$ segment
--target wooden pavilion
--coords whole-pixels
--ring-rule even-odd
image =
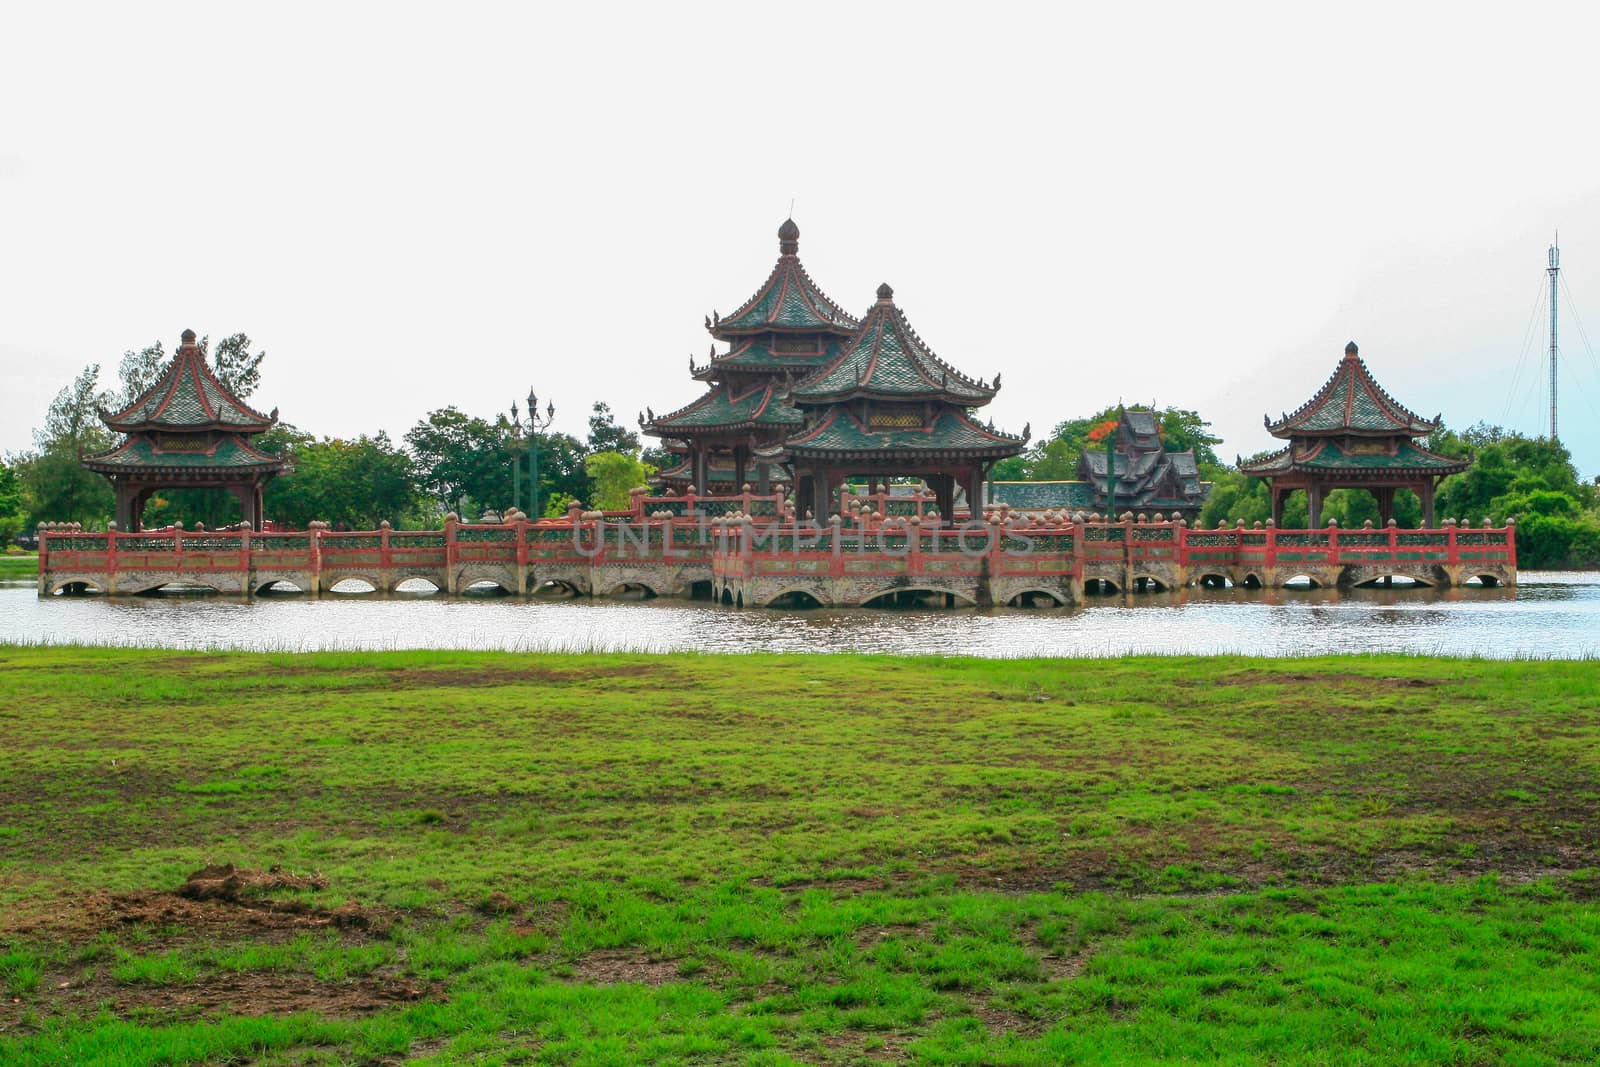
[[[643,432],[665,439],[668,448],[684,456],[682,462],[658,474],[657,481],[681,490],[692,484],[701,492],[738,493],[752,476],[758,492],[767,493],[775,480],[788,480],[783,469],[771,463],[754,461],[756,451],[777,444],[804,422],[801,413],[786,402],[791,385],[837,357],[855,332],[857,321],[826,296],[806,272],[798,257],[799,227],[789,218],[778,229],[780,257],[758,290],[727,318],[714,313],[704,321],[713,338],[730,346],[721,353],[713,344],[708,362],[698,367],[690,357],[691,376],[710,385],[700,398],[668,415],[640,415]]]
[[[212,372],[192,330],[184,330],[176,354],[152,387],[115,414],[100,410],[100,419],[111,429],[126,436],[107,451],[84,457],[84,467],[108,477],[115,493],[116,522],[122,531],[138,532],[147,500],[160,488],[214,488],[229,491],[239,499],[243,523],[258,530],[263,519],[263,493],[266,483],[288,467],[285,459],[257,450],[252,439],[277,423],[277,410],[265,415],[250,408],[225,387]]]
[[[938,358],[917,335],[893,300],[893,290],[885,283],[847,349],[794,388],[791,402],[805,414],[805,425],[779,444],[757,452],[761,458],[786,462],[793,472],[797,505],[820,521],[837,510],[833,495],[848,477],[861,476],[886,486],[893,477],[920,477],[933,490],[943,519],[953,519],[955,488],[961,487],[974,514],[981,503],[981,485],[993,463],[1024,450],[1028,435],[1010,435],[979,423],[972,412],[992,400],[1000,385],[970,378]]]
[[[1409,488],[1420,497],[1424,527],[1434,526],[1434,493],[1439,479],[1470,467],[1470,460],[1438,455],[1416,441],[1438,430],[1441,419],[1425,420],[1398,403],[1375,382],[1352,340],[1336,370],[1317,393],[1293,413],[1283,415],[1276,423],[1264,416],[1265,427],[1274,436],[1290,442],[1284,449],[1237,464],[1242,473],[1266,479],[1271,487],[1273,523],[1281,523],[1283,500],[1298,488],[1307,491],[1309,526],[1320,527],[1322,503],[1327,492],[1339,488],[1368,489],[1376,500],[1383,525],[1392,518],[1396,490]]]

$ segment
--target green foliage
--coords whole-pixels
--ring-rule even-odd
[[[605,452],[615,452],[635,456],[640,450],[640,439],[638,433],[617,425],[608,404],[596,400],[588,421],[587,451],[591,454]]]
[[[405,435],[405,441],[415,459],[422,485],[444,507],[468,517],[474,508],[509,505],[511,492],[510,456],[505,447],[505,433],[491,421],[467,415],[452,406],[431,412]]]
[[[592,485],[592,508],[604,510],[623,510],[630,506],[630,489],[645,486],[654,469],[632,455],[612,451],[596,453],[585,458],[585,466]]]
[[[26,524],[29,529],[43,521],[78,521],[91,528],[103,528],[114,508],[114,498],[106,479],[83,468],[80,456],[108,448],[115,439],[99,420],[98,411],[113,401],[111,396],[98,388],[99,364],[91,364],[51,402],[42,425],[34,431],[36,451],[12,460],[25,489],[29,510]]]
[[[295,466],[292,472],[281,475],[268,485],[265,504],[268,517],[300,528],[314,520],[328,521],[337,528],[373,529],[385,519],[399,527],[410,526],[423,498],[417,486],[412,456],[394,447],[385,433],[350,441],[323,438],[320,442],[281,423],[271,444],[274,449],[281,446]]]
[[[0,461],[0,552],[13,545],[15,539],[26,527],[27,502],[24,493],[23,482],[11,460]]]

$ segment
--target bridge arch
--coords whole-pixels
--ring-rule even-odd
[[[801,609],[813,609],[825,607],[823,600],[810,590],[798,586],[784,590],[769,598],[760,606],[768,608]]]
[[[1122,591],[1114,580],[1102,577],[1088,578],[1084,584],[1084,595],[1089,596],[1108,596],[1115,595]]]
[[[326,585],[326,591],[342,595],[358,595],[375,593],[385,589],[385,583],[375,575],[364,573],[351,573],[345,572],[332,575]],[[362,583],[368,587],[363,589],[349,587],[345,583]]]
[[[1196,580],[1195,584],[1203,588],[1214,589],[1224,589],[1232,586],[1233,582],[1225,574],[1213,571],[1201,573]]]
[[[631,579],[616,583],[607,591],[606,596],[613,599],[636,600],[654,599],[660,594],[651,584],[635,579]]]
[[[1029,588],[1017,591],[1006,603],[1008,607],[1025,608],[1058,608],[1066,606],[1066,602],[1059,591],[1040,588]]]
[[[1309,574],[1302,572],[1284,577],[1282,584],[1282,588],[1304,588],[1317,589],[1323,587],[1316,578]]]
[[[1167,592],[1169,587],[1162,579],[1157,576],[1149,574],[1137,574],[1132,578],[1131,586],[1134,591],[1139,593],[1156,592]]]
[[[301,587],[300,583],[291,577],[272,576],[256,578],[253,595],[259,596],[268,595],[281,595],[291,592],[295,594],[304,594],[310,590]]]
[[[414,595],[435,595],[443,592],[444,588],[440,581],[428,575],[411,574],[399,576],[391,583],[389,591],[393,593],[402,593]],[[425,583],[428,588],[422,589],[414,587],[407,589],[401,589],[409,583]]]
[[[85,576],[69,575],[52,581],[47,586],[45,594],[55,596],[70,596],[95,594],[104,595],[107,591],[105,586],[100,580]]]
[[[1357,588],[1384,588],[1389,587],[1410,588],[1432,588],[1433,583],[1429,580],[1415,574],[1394,573],[1396,574],[1372,576],[1357,583]],[[1393,582],[1395,578],[1402,579],[1399,583]]]
[[[515,595],[517,591],[513,585],[508,585],[504,573],[465,570],[459,573],[456,584],[457,594],[466,593],[477,588],[479,594],[487,591],[485,587],[491,586],[501,594]]]
[[[1471,586],[1475,585],[1481,588],[1496,588],[1502,583],[1499,576],[1486,573],[1471,575],[1463,581],[1463,585]]]
[[[920,586],[884,590],[866,597],[860,603],[860,607],[877,608],[920,608],[939,607],[948,608],[977,606],[970,596],[952,589],[934,586]]]
[[[1264,588],[1264,583],[1258,574],[1252,572],[1247,572],[1238,584],[1246,589],[1253,590],[1258,590]]]
[[[543,599],[574,599],[584,595],[583,589],[570,579],[546,577],[532,577],[530,581],[530,594],[536,598]]]

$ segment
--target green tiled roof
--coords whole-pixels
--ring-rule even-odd
[[[931,428],[870,430],[845,408],[833,407],[817,425],[790,438],[783,447],[786,451],[796,454],[844,453],[901,453],[956,452],[998,457],[1018,454],[1025,446],[1024,438],[986,429],[960,409],[945,409],[937,415]]]
[[[1431,474],[1447,474],[1465,470],[1471,461],[1438,455],[1408,441],[1401,441],[1393,450],[1386,448],[1381,451],[1349,451],[1333,440],[1321,439],[1302,447],[1292,446],[1254,460],[1242,462],[1239,466],[1240,472],[1258,476],[1283,473],[1293,470],[1324,472],[1354,471],[1395,472],[1423,472]]]
[[[191,331],[186,331],[179,349],[158,380],[138,398],[122,410],[113,414],[102,411],[99,417],[114,431],[129,433],[144,429],[181,429],[194,430],[206,428],[235,429],[255,433],[267,430],[276,422],[276,412],[266,415],[254,410],[232,395],[214,376]]]
[[[900,399],[938,399],[965,407],[987,404],[997,389],[972,380],[941,360],[921,341],[892,300],[892,289],[882,286],[877,303],[868,314],[846,351],[838,358],[801,383],[795,392],[797,402],[814,404],[863,395]]]
[[[200,435],[183,435],[187,442],[203,443],[208,447],[203,451],[197,448],[161,449],[151,437],[140,434],[130,436],[113,448],[101,453],[85,457],[84,464],[88,469],[106,473],[115,473],[136,470],[156,470],[245,469],[278,470],[287,466],[281,457],[261,452],[252,447],[241,437],[229,434],[207,441]]]
[[[987,502],[993,504],[1006,504],[1017,510],[1035,511],[1059,508],[1092,509],[1102,500],[1092,483],[1077,481],[1014,482],[1001,481],[992,483],[986,495]]]
[[[819,350],[808,354],[783,352],[776,352],[766,339],[742,339],[736,342],[729,352],[713,356],[708,364],[697,371],[696,377],[713,380],[721,371],[740,371],[778,373],[791,370],[807,373],[837,358],[842,351],[844,339],[834,335],[822,335]]]
[[[780,257],[766,280],[754,295],[729,316],[721,318],[712,326],[712,334],[722,340],[730,340],[734,337],[767,331],[822,331],[845,336],[856,327],[857,321],[825,295],[809,277],[797,256],[798,232],[796,227],[792,239],[780,231]]]
[[[1402,434],[1415,437],[1431,433],[1439,427],[1437,420],[1426,420],[1400,405],[1375,382],[1352,341],[1333,374],[1313,397],[1293,413],[1277,421],[1265,420],[1268,431],[1278,437],[1335,435],[1340,434]]]
[[[646,426],[647,431],[657,436],[675,436],[691,431],[758,425],[773,426],[795,426],[804,422],[801,412],[784,404],[777,394],[780,388],[776,383],[768,382],[739,393],[730,385],[718,385],[689,405],[670,414],[657,417]]]

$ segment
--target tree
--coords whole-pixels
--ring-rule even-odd
[[[416,481],[413,457],[395,447],[384,432],[351,440],[331,439],[314,440],[296,431],[288,450],[295,469],[269,483],[266,496],[267,513],[274,520],[302,528],[315,519],[354,529],[374,529],[385,519],[400,527],[411,525],[425,496]]]
[[[0,462],[0,553],[12,546],[15,538],[25,529],[26,505],[23,482],[11,461]]]
[[[472,509],[509,504],[511,495],[510,453],[506,449],[506,427],[466,414],[452,406],[434,411],[407,432],[404,439],[414,458],[422,487],[444,507],[471,518]]]
[[[608,404],[596,400],[588,421],[589,429],[587,443],[589,453],[615,452],[627,454],[637,454],[640,450],[641,442],[638,434],[618,425],[615,421]]]
[[[585,458],[585,464],[592,486],[593,499],[589,504],[594,508],[602,510],[623,510],[630,506],[630,490],[644,486],[654,469],[634,456],[612,451],[595,453]]]
[[[98,411],[112,401],[112,396],[98,388],[99,364],[90,364],[56,396],[48,408],[42,425],[33,432],[37,451],[24,459],[20,469],[30,502],[29,527],[43,521],[70,521],[92,526],[105,524],[112,512],[115,500],[108,481],[82,467],[81,455],[109,448],[114,438],[99,420]]]

